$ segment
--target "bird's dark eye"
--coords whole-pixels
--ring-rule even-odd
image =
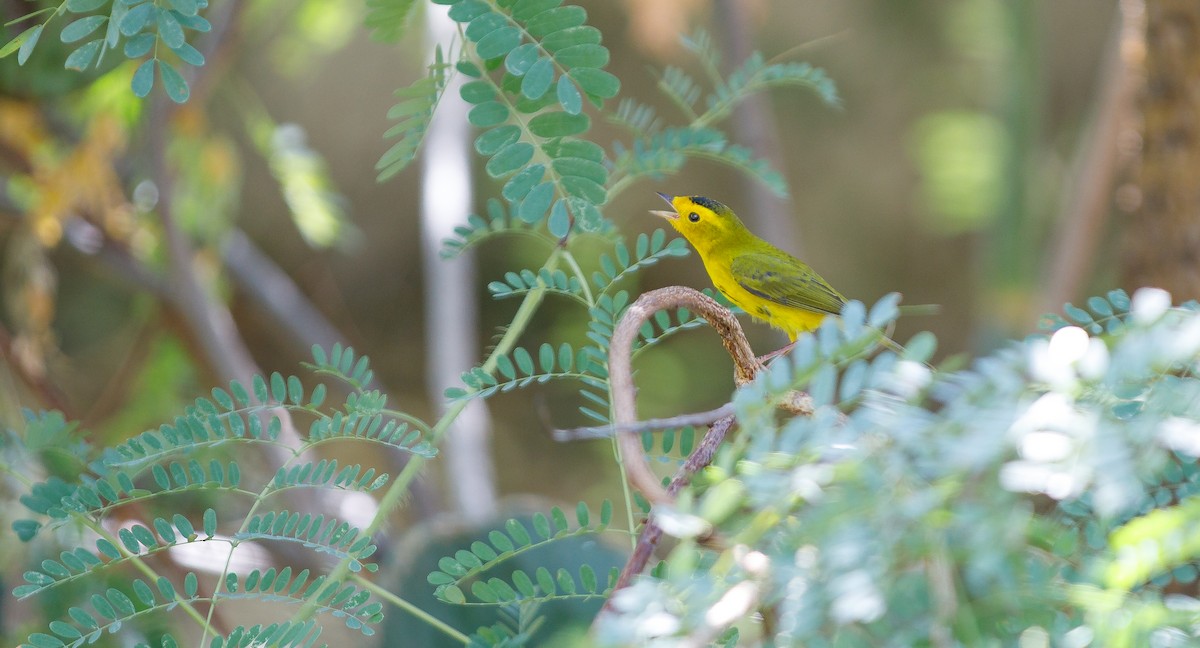
[[[691,212],[690,214],[689,212],[688,218],[692,223],[697,222],[701,219],[700,218],[699,214],[695,212]]]

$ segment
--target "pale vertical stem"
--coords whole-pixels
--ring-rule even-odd
[[[425,333],[428,358],[427,385],[440,410],[444,411],[443,389],[459,383],[459,375],[473,364],[479,353],[477,338],[478,313],[474,299],[475,263],[470,251],[448,261],[439,257],[442,241],[452,235],[454,226],[465,221],[472,202],[472,183],[469,150],[469,127],[466,104],[458,98],[461,77],[450,74],[444,97],[429,127],[422,160],[421,235],[426,312]],[[446,463],[446,479],[454,510],[469,523],[481,523],[495,516],[497,495],[490,450],[490,419],[482,399],[474,399],[451,425],[441,449]],[[445,51],[458,33],[442,6],[428,6],[426,28],[431,49],[440,43]]]

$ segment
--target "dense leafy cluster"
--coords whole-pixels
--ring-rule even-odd
[[[357,465],[339,467],[337,460],[307,460],[304,454],[331,441],[351,439],[422,457],[436,454],[407,416],[391,414],[382,395],[358,387],[372,375],[365,359],[337,345],[330,353],[315,347],[313,369],[354,389],[341,409],[324,409],[325,384],[307,390],[297,376],[255,377],[249,389],[234,381],[228,390],[216,389],[173,421],[101,452],[73,482],[54,477],[34,484],[21,501],[35,516],[13,524],[24,541],[49,532],[82,527],[97,535],[93,548],[77,546],[25,573],[25,583],[13,590],[18,599],[53,594],[67,586],[111,576],[128,566],[147,567],[154,556],[188,544],[224,543],[232,553],[242,543],[290,544],[345,563],[351,573],[378,569],[368,559],[377,549],[370,536],[346,522],[307,512],[264,508],[289,490],[373,491],[387,484],[388,476]],[[49,632],[30,635],[28,645],[35,647],[91,644],[104,632],[117,632],[124,622],[201,603],[219,607],[246,598],[309,604],[369,636],[381,617],[381,605],[357,586],[303,570],[293,576],[291,567],[239,574],[229,571],[222,574],[218,591],[202,592],[196,574],[188,571],[180,592],[165,575],[156,577],[153,587],[137,579],[125,583],[136,595],[136,603],[116,588],[90,598],[87,606],[68,608],[67,619],[50,622]],[[185,513],[168,513],[141,524],[109,530],[109,517],[129,505],[173,510],[173,496],[221,497],[223,510],[259,511],[221,521],[211,506],[202,513],[200,527]],[[252,639],[304,646],[320,634],[320,624],[310,620],[234,629],[226,638],[213,638],[212,646],[243,645]],[[88,461],[93,449],[74,440],[74,431],[59,415],[28,415],[29,450],[69,446],[80,461]],[[256,444],[283,448],[291,458],[270,477],[246,470],[235,448],[250,448]],[[282,427],[311,417],[310,434],[297,449],[280,442]],[[165,634],[161,645],[175,645],[175,639]],[[17,452],[17,444],[7,444],[8,452]]]
[[[522,553],[557,541],[604,531],[611,521],[612,505],[606,500],[601,507],[599,523],[591,523],[591,514],[585,503],[579,502],[576,511],[577,526],[573,530],[561,508],[552,507],[550,517],[536,512],[531,521],[535,536],[517,519],[507,519],[503,531],[497,529],[488,533],[488,542],[476,541],[470,547],[443,558],[438,563],[439,569],[428,575],[429,583],[436,586],[435,595],[444,602],[456,604],[489,605],[604,596],[611,590],[617,575],[615,568],[608,576],[607,585],[602,585],[594,569],[585,561],[579,568],[579,580],[562,567],[553,576],[545,567],[539,567],[532,576],[519,569],[510,572],[507,580],[493,576],[485,579],[483,575],[501,567],[510,559]],[[463,590],[467,582],[473,599],[469,601]]]
[[[783,645],[833,646],[926,645],[948,640],[974,646],[1048,640],[1051,645],[1185,645],[1195,641],[1196,602],[1163,588],[1176,574],[1193,581],[1198,546],[1184,538],[1197,525],[1195,456],[1200,452],[1200,381],[1194,376],[1200,353],[1200,311],[1191,306],[1171,310],[1160,291],[1144,291],[1131,300],[1119,291],[1089,301],[1090,311],[1068,308],[1071,318],[1103,338],[1060,320],[1052,337],[1036,336],[978,361],[970,370],[939,374],[924,366],[933,338],[921,335],[902,357],[885,350],[872,358],[862,356],[872,330],[896,313],[887,303],[867,313],[857,304],[848,305],[840,323],[828,322],[812,337],[802,337],[792,355],[734,395],[741,433],[706,472],[705,487],[659,515],[682,541],[654,574],[615,596],[615,613],[602,621],[600,638],[608,645],[673,645],[681,637],[762,637]],[[777,421],[774,405],[792,389],[807,390],[816,406],[814,415]],[[698,550],[696,534],[715,529],[726,550]]]
[[[707,92],[699,81],[679,67],[669,66],[662,73],[658,87],[686,119],[685,124],[666,126],[654,108],[631,98],[622,99],[611,119],[631,131],[636,137],[630,145],[615,142],[612,174],[615,186],[622,187],[639,178],[668,175],[679,171],[688,158],[706,159],[738,169],[763,182],[770,190],[779,195],[787,195],[786,182],[765,160],[755,158],[750,149],[730,143],[725,134],[713,125],[729,117],[738,103],[757,91],[780,86],[797,86],[811,90],[828,105],[837,106],[839,101],[835,86],[823,71],[806,63],[768,62],[755,52],[726,78],[719,73],[721,54],[706,31],[701,30],[683,39],[683,43],[697,58],[712,88]]]
[[[169,97],[178,103],[186,102],[190,93],[188,83],[176,66],[180,63],[200,67],[206,62],[203,54],[187,42],[187,32],[208,32],[212,25],[200,14],[208,5],[208,0],[67,0],[56,7],[48,7],[29,14],[23,19],[35,18],[48,13],[49,17],[19,34],[0,49],[0,57],[16,53],[18,62],[23,65],[32,53],[46,28],[56,17],[70,15],[70,21],[62,27],[59,37],[62,42],[76,47],[63,63],[67,69],[82,71],[101,64],[106,53],[117,50],[127,59],[143,61],[132,74],[131,89],[140,97],[146,97],[153,88],[156,68]]]

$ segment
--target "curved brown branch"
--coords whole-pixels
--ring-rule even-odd
[[[751,381],[764,366],[752,351],[735,316],[727,309],[708,296],[689,288],[674,286],[645,293],[634,302],[618,322],[610,345],[609,371],[614,409],[613,429],[617,437],[618,449],[630,483],[653,505],[672,503],[678,492],[691,481],[691,476],[710,463],[736,421],[734,414],[725,411],[729,404],[712,411],[689,415],[684,417],[710,416],[719,412],[724,416],[713,421],[700,443],[679,468],[666,489],[661,486],[658,477],[651,471],[636,433],[646,428],[646,423],[637,420],[631,361],[633,345],[643,324],[658,311],[684,307],[701,315],[717,332],[735,364],[735,381],[739,386]],[[663,533],[652,517],[644,526],[633,551],[614,586],[613,593],[629,585],[634,577],[643,571]],[[792,392],[779,407],[797,414],[812,414],[812,399],[800,392]],[[604,609],[610,611],[611,595]],[[672,423],[680,418],[662,420]]]
[[[735,364],[735,381],[740,385],[750,381],[763,366],[754,355],[735,316],[713,299],[691,288],[672,286],[648,292],[642,295],[627,309],[614,330],[609,353],[609,370],[614,410],[614,425],[619,430],[630,428],[637,424],[636,392],[632,376],[632,350],[641,328],[658,310],[685,308],[702,316],[722,338],[722,342]],[[660,484],[659,479],[652,471],[643,453],[639,439],[633,432],[617,432],[617,445],[629,482],[653,505],[673,502],[673,497]]]

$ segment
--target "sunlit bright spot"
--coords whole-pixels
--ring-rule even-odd
[[[1021,436],[1033,432],[1048,430],[1079,433],[1089,431],[1090,421],[1077,409],[1073,400],[1064,394],[1053,392],[1042,395],[1027,408],[1010,427],[1019,442]]]
[[[757,601],[759,587],[753,581],[743,581],[732,587],[714,604],[705,613],[705,622],[711,627],[723,627],[732,623],[747,613]]]
[[[72,219],[66,223],[65,235],[72,246],[86,254],[94,254],[100,251],[104,243],[104,234],[100,229],[83,219]]]
[[[1200,612],[1200,599],[1185,595],[1179,594],[1169,594],[1164,597],[1164,605],[1167,609],[1192,613]]]
[[[1136,290],[1131,298],[1130,309],[1131,316],[1135,323],[1142,325],[1146,325],[1157,321],[1171,306],[1171,294],[1159,288],[1143,287]]]
[[[455,226],[459,225],[469,211],[470,192],[465,188],[465,178],[469,177],[469,163],[464,154],[451,147],[426,147],[422,154],[427,161],[426,189],[422,195],[423,208],[433,217],[426,220],[431,229],[428,235],[437,237],[438,241],[453,235]]]
[[[1200,424],[1195,421],[1177,417],[1173,417],[1163,421],[1159,429],[1159,439],[1168,448],[1193,456],[1200,456]]]
[[[856,570],[835,578],[830,587],[835,595],[830,611],[835,622],[843,624],[872,622],[884,614],[886,607],[883,597],[869,574],[864,570]]]
[[[345,493],[339,506],[339,516],[348,523],[359,528],[363,528],[370,524],[378,510],[378,503],[376,499],[367,493],[352,491]]]
[[[1039,626],[1034,626],[1025,629],[1021,634],[1018,640],[1018,648],[1048,648],[1050,645],[1050,637],[1048,632],[1043,628]]]
[[[681,622],[677,617],[666,612],[659,612],[643,618],[639,625],[640,635],[644,637],[657,637],[673,635],[681,628]]]
[[[734,550],[736,559],[739,565],[750,574],[759,575],[763,575],[770,566],[770,560],[764,553],[757,551],[751,551],[746,545],[738,545]]]
[[[1089,380],[1098,380],[1104,376],[1108,369],[1110,356],[1107,345],[1099,338],[1090,338],[1086,352],[1076,363],[1077,370],[1080,376]]]
[[[922,363],[909,360],[901,360],[896,364],[894,378],[895,378],[889,386],[892,392],[898,396],[907,400],[914,398],[928,385],[932,378],[932,372],[930,368]]]
[[[1078,495],[1087,482],[1085,476],[1075,471],[1033,461],[1020,460],[1007,463],[1001,469],[999,476],[1000,484],[1007,490],[1018,492],[1043,493],[1055,499],[1063,499]]]
[[[1163,567],[1164,553],[1177,553],[1184,541],[1180,532],[1178,520],[1165,520],[1160,516],[1146,518],[1152,521],[1155,528],[1152,532],[1159,537],[1146,537],[1133,544],[1127,544],[1118,548],[1115,559],[1105,571],[1105,581],[1111,585],[1116,584],[1121,587],[1129,587],[1131,583],[1141,582],[1150,574],[1158,572]]]
[[[791,490],[802,498],[809,501],[815,501],[820,498],[823,492],[823,487],[832,480],[834,472],[832,464],[806,464],[795,469],[791,476]]]
[[[1077,382],[1076,370],[1079,363],[1083,362],[1091,350],[1093,339],[1081,327],[1070,326],[1057,330],[1047,342],[1035,342],[1029,346],[1030,373],[1034,379],[1048,384],[1058,389],[1066,389]],[[1102,360],[1106,363],[1106,355],[1091,360],[1088,369],[1094,372],[1096,364]],[[1097,349],[1096,353],[1103,353]]]
[[[1049,352],[1049,342],[1044,340],[1033,340],[1027,348],[1030,376],[1035,381],[1047,384],[1059,389],[1065,390],[1076,382],[1075,372],[1069,364],[1057,361]]]
[[[1063,646],[1069,648],[1083,648],[1092,644],[1096,633],[1088,626],[1085,625],[1074,628],[1063,635]]]
[[[459,144],[469,139],[468,104],[464,101],[445,101],[440,104],[427,131],[427,140],[422,148],[422,165],[424,189],[421,193],[422,223],[422,236],[436,246],[453,235],[455,226],[461,224],[469,212],[473,200],[471,178],[471,160],[468,148]],[[446,8],[432,5],[426,13],[427,28],[435,41],[447,46],[459,37],[457,24],[446,16]],[[443,96],[457,96],[464,82],[461,75],[451,75]]]
[[[1200,320],[1192,319],[1178,329],[1178,330],[1172,337],[1170,341],[1171,348],[1169,353],[1176,357],[1191,357],[1196,355],[1200,350]]]
[[[818,548],[812,545],[806,545],[797,549],[794,558],[796,566],[801,569],[811,569],[815,567],[819,556],[819,552]]]
[[[145,212],[151,211],[157,204],[159,197],[159,191],[157,185],[149,180],[143,180],[136,185],[132,193],[132,200],[138,211]]]
[[[173,560],[181,566],[192,570],[213,573],[221,573],[226,570],[233,572],[244,574],[256,569],[265,569],[271,565],[269,553],[264,549],[251,543],[241,543],[235,549],[230,545],[231,537],[218,534],[208,541],[174,545],[168,550]],[[233,554],[230,559],[231,550]]]
[[[1069,437],[1058,432],[1036,431],[1024,435],[1018,442],[1018,451],[1023,458],[1035,462],[1053,462],[1063,460],[1071,454],[1074,445]]]
[[[683,513],[669,506],[656,506],[653,515],[654,520],[666,535],[683,539],[696,537],[709,531],[711,527],[707,521],[697,516]]]
[[[631,613],[640,615],[635,634],[640,638],[649,638],[667,636],[674,634],[681,628],[682,624],[678,617],[663,609],[660,601],[654,600],[648,601],[646,597],[647,591],[637,585],[617,591],[613,596],[610,603],[614,611],[618,613]]]
[[[332,188],[323,159],[307,145],[305,131],[297,124],[281,124],[274,131],[271,138],[270,162],[272,170],[281,185],[285,200],[302,235],[313,246],[326,247],[338,242],[345,230],[345,215],[341,205],[341,199]]]
[[[1082,328],[1074,326],[1068,326],[1060,329],[1052,335],[1047,352],[1051,361],[1060,364],[1070,365],[1083,358],[1088,349],[1090,337]]]
[[[1161,627],[1153,630],[1150,634],[1147,645],[1153,648],[1183,648],[1191,646],[1195,646],[1194,635],[1190,634],[1179,628],[1171,627]]]

